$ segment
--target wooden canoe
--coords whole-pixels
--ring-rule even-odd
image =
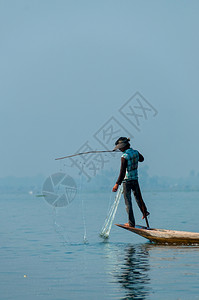
[[[131,227],[126,225],[119,224],[115,224],[118,226],[125,229],[135,233],[151,241],[152,242],[162,244],[182,244],[186,245],[195,244],[199,244],[199,233],[193,232],[180,231],[170,230],[160,229],[148,228],[143,226],[137,225],[135,227]]]

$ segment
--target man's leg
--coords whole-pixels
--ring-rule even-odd
[[[132,185],[132,189],[134,194],[134,196],[139,207],[142,213],[144,218],[148,215],[149,215],[149,212],[148,212],[145,204],[143,200],[139,185],[138,181],[136,180],[134,180]]]
[[[128,213],[129,224],[130,226],[135,227],[135,221],[132,207],[131,194],[131,184],[127,183],[129,182],[124,182],[123,185],[123,193],[126,207],[127,215]]]

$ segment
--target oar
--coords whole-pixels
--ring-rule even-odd
[[[148,229],[149,227],[149,225],[147,216],[146,215],[145,219],[147,227]]]
[[[143,216],[142,219],[145,219],[147,227],[148,229],[149,227],[149,225],[147,215],[147,209],[146,212],[145,212],[146,206],[145,208],[143,200],[141,197],[141,203]],[[145,218],[144,215],[144,214],[146,214]],[[145,213],[143,213],[144,211]],[[148,214],[149,216],[149,213]]]

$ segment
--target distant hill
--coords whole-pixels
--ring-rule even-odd
[[[180,178],[175,178],[163,176],[150,176],[148,166],[144,166],[139,168],[139,180],[142,190],[145,191],[199,191],[199,174],[192,170],[188,175]],[[29,177],[16,177],[12,176],[0,178],[0,193],[24,193],[41,194],[43,184],[46,178],[44,175],[40,174],[35,176]],[[81,184],[81,189],[87,192],[91,191],[110,191],[115,183],[118,175],[118,171],[111,169],[107,170],[102,170],[99,174],[91,178],[89,182],[85,176],[79,176],[73,177],[76,183],[78,188],[79,188]]]

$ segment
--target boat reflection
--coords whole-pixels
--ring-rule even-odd
[[[141,245],[130,245],[125,248],[124,249],[123,261],[119,261],[118,267],[115,271],[114,277],[115,277],[125,291],[125,296],[121,299],[129,299],[127,300],[136,299],[140,299],[144,300],[148,296],[150,291],[150,287],[149,282],[150,284],[149,271],[150,270],[149,263],[149,258],[148,245],[145,244]]]

